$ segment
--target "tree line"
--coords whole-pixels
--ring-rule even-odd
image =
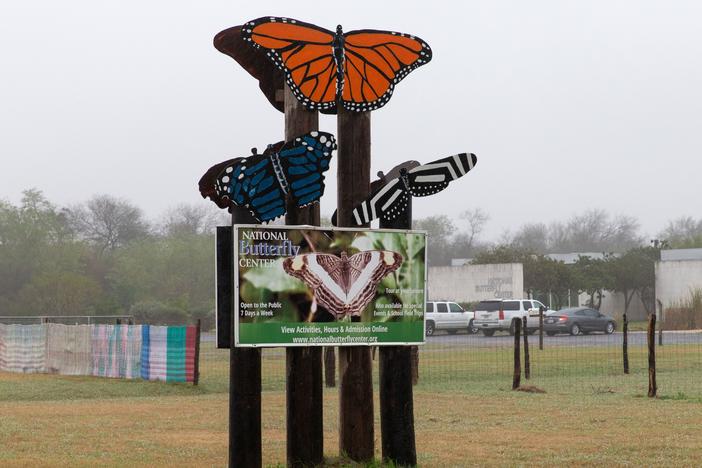
[[[565,220],[560,220],[549,223],[527,223],[512,231],[507,229],[497,241],[486,241],[479,237],[490,217],[480,208],[462,212],[456,220],[444,215],[437,215],[415,220],[413,227],[427,231],[431,240],[429,252],[429,263],[434,266],[449,265],[452,259],[459,258],[470,259],[481,253],[497,247],[505,247],[538,255],[562,253],[623,253],[633,248],[650,245],[652,239],[646,238],[640,231],[640,224],[636,218],[624,215],[612,215],[602,209],[595,209],[575,214]],[[669,221],[656,237],[666,248],[689,248],[702,247],[702,220],[687,216]]]
[[[205,327],[213,326],[214,316],[214,226],[229,223],[228,213],[207,204],[174,206],[155,221],[147,219],[138,207],[125,200],[107,195],[98,195],[73,206],[60,207],[48,200],[40,190],[25,190],[19,205],[0,200],[0,315],[109,315],[132,314],[142,323],[187,323],[199,318],[205,320]],[[592,210],[552,224],[528,224],[490,244],[480,238],[489,217],[482,209],[466,210],[455,220],[443,214],[415,220],[414,228],[428,230],[430,240],[429,265],[448,265],[452,258],[470,258],[479,263],[519,262],[524,264],[524,287],[536,293],[550,291],[560,303],[567,303],[567,291],[587,292],[596,307],[605,290],[622,291],[629,303],[635,294],[652,298],[652,267],[661,246],[650,246],[639,232],[638,222],[631,217],[610,215],[602,210]],[[672,247],[702,247],[702,219],[680,218],[669,223],[659,236]],[[565,265],[545,255],[560,252],[608,252],[602,259],[581,258],[573,265]]]
[[[226,213],[193,205],[181,205],[168,210],[158,222],[149,222],[138,207],[124,200],[107,195],[99,195],[74,206],[57,208],[38,189],[24,191],[19,206],[0,200],[0,315],[106,315],[133,314],[141,323],[188,323],[201,317],[211,326],[213,320],[214,298],[214,226],[228,223]]]

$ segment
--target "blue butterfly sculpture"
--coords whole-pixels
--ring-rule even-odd
[[[199,181],[199,190],[204,199],[208,197],[221,208],[230,208],[234,205],[248,208],[254,217],[261,222],[268,222],[286,213],[286,197],[300,208],[319,200],[324,191],[324,172],[328,169],[332,153],[336,148],[336,142],[333,134],[313,131],[287,142],[282,141],[269,146],[261,155],[254,148],[250,157],[237,158],[222,162],[210,168]]]

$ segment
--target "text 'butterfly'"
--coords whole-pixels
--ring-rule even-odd
[[[249,157],[231,159],[211,167],[199,181],[199,189],[203,198],[208,197],[222,208],[230,208],[235,205],[247,208],[259,222],[267,222],[285,214],[286,210],[286,197],[291,199],[296,206],[302,207],[319,200],[324,192],[324,172],[328,169],[332,153],[337,148],[334,136],[328,133],[315,131],[295,138],[288,142],[279,142],[269,146],[263,154],[256,154],[255,148]]]
[[[295,96],[310,110],[318,110],[324,113],[336,113],[338,101],[347,111],[368,111],[378,109],[388,102],[396,85],[412,70],[431,61],[432,51],[428,44],[416,36],[395,32],[376,30],[356,30],[344,33],[340,24],[333,32],[315,25],[288,18],[276,17],[264,17],[246,23],[242,27],[242,38],[256,47],[264,48],[268,57],[284,73],[286,81]]]
[[[324,307],[338,319],[348,316],[359,316],[376,294],[378,284],[388,274],[399,268],[404,260],[400,254],[390,251],[377,250],[359,252],[349,257],[346,252],[342,252],[340,257],[329,254],[304,254],[284,259],[283,268],[288,274],[301,280],[313,291],[316,301]]]

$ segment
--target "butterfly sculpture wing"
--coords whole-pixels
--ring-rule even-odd
[[[324,172],[328,170],[333,151],[336,150],[336,144],[335,137],[329,133],[317,131],[298,137],[286,144],[277,152],[272,155],[275,168],[279,167],[281,172],[281,180],[287,185],[286,190],[293,199],[296,205],[300,207],[310,204],[320,199],[324,192]]]
[[[407,171],[407,187],[400,176],[391,180],[353,210],[354,221],[359,225],[370,223],[374,219],[380,217],[387,220],[393,219],[403,212],[410,196],[427,196],[445,189],[450,182],[464,175],[474,167],[477,162],[477,157],[473,154],[462,153],[442,159],[427,164],[414,167]]]
[[[446,188],[450,182],[461,177],[471,170],[477,162],[477,157],[473,154],[462,153],[440,159],[427,164],[416,167],[408,171],[410,192],[414,196],[428,196],[438,192]]]
[[[295,96],[309,109],[334,112],[336,108],[336,97],[340,90],[337,80],[337,67],[333,52],[334,33],[318,26],[292,19],[277,17],[262,17],[244,24],[242,28],[242,38],[254,46],[265,49],[268,57],[284,74],[286,82]]]
[[[395,85],[405,78],[409,72],[431,60],[432,52],[428,44],[418,37],[402,33],[376,30],[357,30],[344,34],[345,63],[343,88],[341,98],[345,109],[355,111],[366,111],[378,109],[386,104],[392,95]]]
[[[390,251],[364,251],[347,258],[344,253],[341,258],[331,254],[305,254],[285,259],[282,265],[286,273],[303,281],[313,292],[317,301],[338,319],[348,316],[359,316],[376,294],[377,286],[384,276],[399,268],[403,260],[400,254]]]
[[[286,81],[295,96],[309,109],[329,113],[336,113],[337,102],[341,101],[345,109],[355,111],[367,111],[382,107],[390,98],[395,86],[412,70],[430,61],[433,53],[427,43],[417,37],[397,32],[370,30],[358,30],[339,35],[318,26],[289,18],[277,17],[264,17],[246,23],[242,28],[242,39],[254,46],[265,49],[268,57],[284,73]],[[335,45],[342,50],[335,51]]]
[[[394,219],[397,215],[403,211],[407,204],[410,195],[404,186],[400,178],[395,178],[382,187],[353,210],[354,221],[358,225],[368,224],[374,219],[382,216],[386,219]]]
[[[199,181],[201,196],[211,198],[219,207],[228,208],[234,205],[246,207],[260,222],[268,222],[286,213],[286,196],[290,196],[297,206],[304,206],[318,200],[324,192],[324,179],[323,172],[328,169],[332,151],[336,148],[335,140],[332,134],[324,132],[312,132],[296,138],[289,142],[280,142],[271,146],[262,154],[256,154],[249,157],[232,159],[211,167]]]

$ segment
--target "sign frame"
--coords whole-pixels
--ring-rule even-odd
[[[274,347],[349,346],[414,346],[426,344],[426,314],[425,305],[428,298],[428,277],[429,267],[427,263],[428,233],[424,230],[352,228],[344,227],[297,225],[233,224],[232,229],[232,240],[233,262],[232,266],[233,286],[232,294],[233,334],[233,346],[237,347],[256,348]],[[239,243],[241,229],[268,230],[344,232],[410,234],[424,236],[424,271],[421,288],[422,292],[421,319],[417,319],[416,322],[421,322],[421,340],[413,341],[394,341],[390,342],[380,341],[359,341],[341,342],[333,341],[297,343],[280,343],[276,342],[266,343],[258,343],[242,342],[240,334],[241,333],[240,320],[241,316],[240,281],[239,263],[240,259]],[[386,322],[343,322],[351,325],[358,326],[364,324],[380,324]],[[323,323],[334,324],[342,322],[309,322],[317,324]],[[303,325],[307,322],[299,322]]]

